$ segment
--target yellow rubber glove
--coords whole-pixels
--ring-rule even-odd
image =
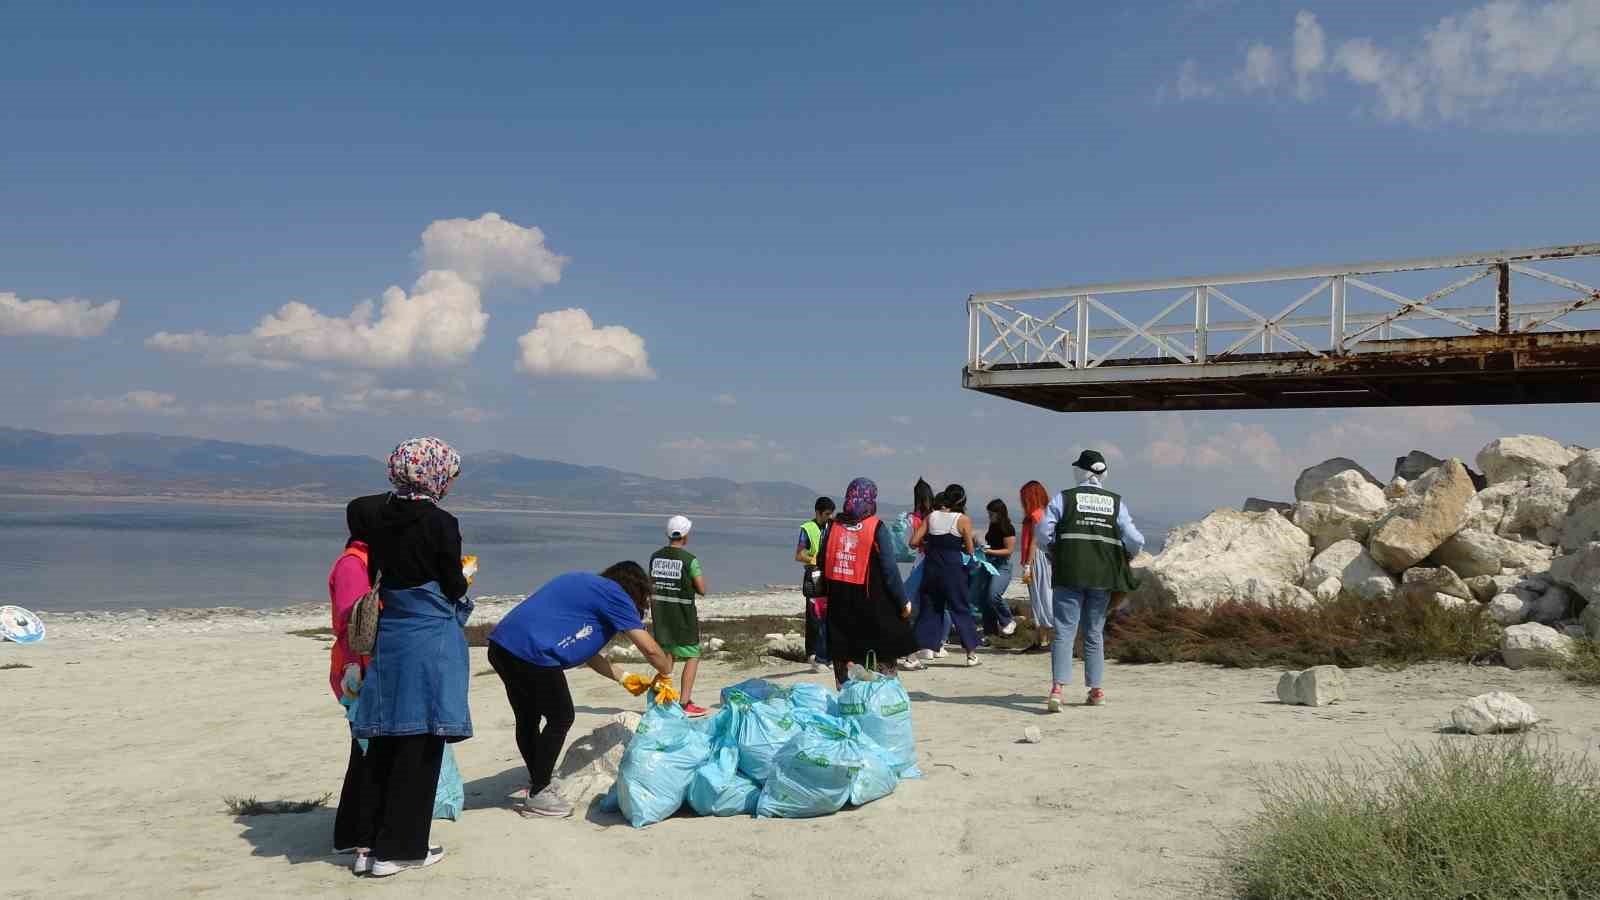
[[[654,689],[654,702],[658,705],[664,705],[679,701],[679,693],[673,686],[671,676],[662,674],[656,676],[651,685]]]
[[[635,696],[641,695],[650,688],[651,682],[646,680],[644,676],[632,673],[627,673],[621,680],[621,684],[631,694]]]

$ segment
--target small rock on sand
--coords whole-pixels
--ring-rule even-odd
[[[1452,711],[1450,720],[1457,731],[1475,735],[1523,731],[1539,723],[1539,716],[1531,705],[1507,692],[1496,691],[1477,696]]]
[[[1277,689],[1279,700],[1284,704],[1321,707],[1345,699],[1346,676],[1337,666],[1326,665],[1316,667],[1300,672],[1286,672],[1280,678]]]
[[[1029,726],[1024,729],[1022,740],[1024,743],[1037,744],[1042,742],[1042,732],[1040,728],[1036,726]]]

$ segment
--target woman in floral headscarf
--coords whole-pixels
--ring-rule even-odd
[[[822,533],[819,563],[822,573],[822,593],[827,599],[830,644],[837,680],[842,686],[850,662],[866,665],[871,661],[881,671],[893,675],[896,660],[915,652],[916,646],[909,623],[911,609],[894,554],[894,545],[887,525],[876,516],[877,487],[873,481],[860,477],[849,484],[841,512]]]
[[[396,446],[387,463],[393,492],[358,498],[346,508],[351,538],[367,544],[371,577],[380,580],[382,604],[376,644],[352,718],[352,735],[368,740],[357,818],[358,854],[353,871],[380,877],[440,861],[444,849],[428,844],[434,799],[446,745],[473,735],[467,703],[468,653],[463,628],[472,608],[462,564],[462,540],[456,518],[438,506],[462,468],[460,455],[442,440],[424,436]]]

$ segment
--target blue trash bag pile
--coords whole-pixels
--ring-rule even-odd
[[[722,708],[713,716],[691,721],[677,704],[656,705],[652,699],[621,761],[617,782],[603,802],[603,808],[619,812],[636,828],[656,823],[689,806],[697,815],[801,818],[829,815],[849,805],[860,806],[891,794],[902,779],[922,777],[917,767],[909,697],[897,678],[853,679],[838,693],[820,685],[802,684],[787,688],[754,678],[722,690]]]

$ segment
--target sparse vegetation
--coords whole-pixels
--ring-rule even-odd
[[[24,663],[18,663],[14,662],[0,665],[0,670],[29,669],[33,668],[32,666]]]
[[[300,801],[275,800],[261,801],[254,797],[224,796],[223,801],[228,812],[237,817],[290,814],[301,814],[326,806],[333,795],[329,792],[316,799]]]
[[[321,627],[315,628],[292,630],[288,632],[288,635],[319,639],[333,640],[334,633],[331,627]]]
[[[1600,686],[1600,643],[1590,640],[1577,640],[1573,653],[1561,662],[1560,667],[1570,680],[1586,685]]]
[[[1226,602],[1210,609],[1181,608],[1132,612],[1114,619],[1108,627],[1107,655],[1124,663],[1199,662],[1242,668],[1276,666],[1298,668],[1329,663],[1347,667],[1375,665],[1401,666],[1432,660],[1466,662],[1496,654],[1501,629],[1479,607],[1447,608],[1426,597],[1369,603],[1346,597],[1304,608]]]
[[[1588,759],[1560,752],[1553,743],[1523,739],[1450,739],[1431,746],[1398,751],[1386,759],[1321,767],[1294,767],[1259,781],[1263,807],[1257,818],[1233,834],[1225,876],[1226,892],[1246,900],[1317,898],[1360,900],[1451,898],[1600,898],[1600,841],[1600,768]]]

